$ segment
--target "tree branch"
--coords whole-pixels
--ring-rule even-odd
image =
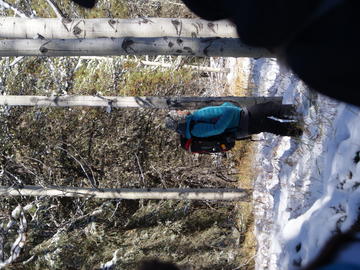
[[[0,186],[0,196],[25,196],[76,197],[91,198],[114,199],[123,199],[136,200],[143,199],[166,200],[204,200],[239,201],[250,202],[252,198],[252,190],[248,189],[224,189],[220,188],[216,189],[204,188],[196,189],[184,188],[176,189],[174,188],[170,189],[148,188],[139,189],[133,188],[105,188],[101,189],[91,188],[84,188],[60,186],[43,187],[39,186],[25,186],[21,188],[8,187]]]
[[[46,0],[51,7],[55,13],[57,17],[57,18],[62,19],[67,19],[67,15],[66,17],[64,14],[53,0]]]

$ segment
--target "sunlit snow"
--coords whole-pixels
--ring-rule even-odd
[[[250,80],[257,96],[283,96],[283,103],[295,104],[299,113],[303,116],[304,134],[300,139],[285,137],[280,137],[270,134],[262,134],[257,145],[256,160],[254,166],[258,174],[254,186],[254,199],[256,219],[256,227],[255,232],[258,242],[258,251],[256,259],[256,269],[263,269],[278,270],[285,269],[297,269],[307,263],[317,255],[320,249],[329,237],[336,231],[346,231],[359,218],[360,194],[360,109],[355,107],[338,102],[311,91],[293,74],[284,68],[280,68],[275,59],[260,59],[246,62]]]

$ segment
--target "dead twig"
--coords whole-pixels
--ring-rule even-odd
[[[86,177],[89,181],[92,187],[96,188],[97,190],[98,188],[95,181],[93,180],[95,180],[94,176],[94,174],[91,178],[88,174],[85,168],[81,162],[73,155],[67,150],[59,146],[56,147],[56,148],[61,150],[64,151],[79,164],[84,173]]]
[[[53,0],[46,0],[53,10],[58,18],[61,19],[67,19],[67,15],[66,17],[64,14]]]
[[[141,165],[138,157],[136,153],[135,152],[135,156],[139,170],[140,171],[141,179],[143,183],[144,187],[145,185],[145,180]]]

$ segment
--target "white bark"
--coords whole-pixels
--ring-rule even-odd
[[[0,17],[0,38],[32,38],[40,35],[47,39],[63,39],[86,38],[109,38],[132,37],[162,37],[166,36],[177,37],[209,37],[238,38],[235,26],[231,22],[225,21],[221,21],[211,22],[199,19],[150,18],[124,19],[99,18],[101,19],[72,19],[65,21],[53,18],[30,18]]]
[[[256,58],[263,57],[274,57],[271,53],[265,49],[246,46],[239,39],[217,38],[184,38],[163,37],[159,38],[113,38],[83,39],[55,39],[47,40],[35,39],[28,39],[0,40],[0,56],[100,56],[123,55],[181,55],[205,57],[217,56],[222,57],[252,57]]]
[[[0,106],[48,106],[57,107],[80,106],[105,107],[120,108],[127,108],[131,107],[136,108],[149,108],[172,109],[184,110],[185,109],[194,109],[201,108],[205,106],[216,105],[220,105],[225,102],[230,102],[240,106],[250,106],[250,105],[272,101],[281,103],[283,97],[240,97],[236,96],[220,97],[130,97],[108,96],[53,96],[49,97],[43,96],[0,96]]]
[[[173,200],[213,200],[236,201],[251,201],[251,190],[239,189],[189,189],[185,188],[181,189],[156,189],[144,188],[146,189],[124,188],[115,189],[109,188],[103,189],[68,187],[52,187],[30,186],[24,186],[23,188],[5,187],[0,187],[0,196],[12,197],[13,196],[43,196],[80,197],[90,198],[113,199],[154,199],[158,200],[162,199]]]

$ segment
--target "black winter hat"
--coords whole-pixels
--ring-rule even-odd
[[[165,127],[171,130],[176,132],[181,135],[185,135],[186,129],[186,118],[184,117],[180,117],[176,119],[168,115],[165,120]]]

